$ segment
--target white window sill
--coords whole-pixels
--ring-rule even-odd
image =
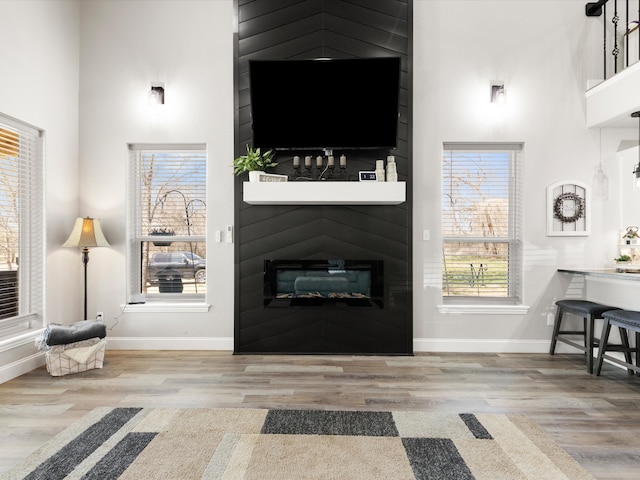
[[[141,304],[128,304],[123,306],[123,312],[128,313],[207,313],[211,307],[210,305],[205,303],[185,302],[184,303],[174,302],[147,301],[147,303]]]
[[[37,337],[43,332],[43,328],[38,328],[10,338],[5,338],[0,340],[0,353],[29,344],[34,344]]]
[[[499,315],[523,315],[527,314],[530,307],[523,305],[437,305],[438,312],[442,314],[454,314]]]

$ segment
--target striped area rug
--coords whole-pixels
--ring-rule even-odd
[[[361,480],[430,479],[444,480],[593,479],[578,463],[523,416],[487,414],[445,414],[437,413],[243,409],[99,408],[66,429],[2,478],[11,479],[133,479],[137,480],[170,479],[318,480],[335,479]]]

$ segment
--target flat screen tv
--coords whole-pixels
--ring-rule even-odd
[[[400,57],[379,57],[374,58],[299,60],[252,60],[249,65],[251,110],[254,147],[277,149],[347,149],[396,148],[400,77]]]

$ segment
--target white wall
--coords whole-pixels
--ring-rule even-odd
[[[622,174],[616,152],[621,141],[637,138],[636,130],[588,130],[585,126],[585,87],[587,79],[598,77],[588,46],[597,33],[584,14],[584,0],[540,1],[414,0],[414,334],[417,350],[502,350],[547,351],[550,329],[545,322],[555,300],[573,286],[554,271],[559,267],[604,265],[615,255],[620,220],[617,190]],[[82,317],[82,273],[78,252],[60,247],[78,214],[98,217],[113,248],[93,249],[89,266],[89,312],[104,311],[112,347],[163,348],[230,348],[233,331],[233,245],[208,243],[210,312],[194,314],[120,313],[125,300],[125,192],[128,142],[205,142],[209,149],[209,234],[233,222],[233,180],[230,167],[233,156],[233,1],[90,1],[5,1],[0,2],[0,18],[11,18],[3,26],[3,36],[19,47],[3,52],[11,67],[0,71],[0,111],[47,130],[47,320],[69,323]],[[531,307],[526,315],[440,315],[440,152],[444,141],[520,141],[525,143],[524,233],[525,251],[525,303]],[[589,183],[600,158],[610,179],[610,200],[593,202],[592,235],[578,238],[546,236],[546,186],[562,179]],[[152,81],[166,82],[167,112],[161,116],[152,116],[146,107],[146,93]],[[491,80],[504,80],[508,96],[506,108],[498,115],[488,103]],[[422,241],[422,230],[430,230],[430,240]]]
[[[0,15],[4,47],[2,53],[2,67],[0,71],[0,112],[33,125],[45,131],[46,232],[46,322],[60,322],[76,317],[79,306],[76,273],[82,271],[78,252],[61,248],[69,233],[77,212],[78,200],[78,104],[79,40],[79,7],[77,1],[38,1],[2,0],[0,4]],[[0,352],[0,382],[11,372],[18,374],[42,362],[31,340],[27,345]]]
[[[521,0],[516,2],[461,0],[414,0],[414,287],[414,334],[417,350],[547,351],[551,330],[547,323],[547,315],[553,312],[553,302],[565,294],[570,280],[556,274],[557,267],[609,265],[615,253],[619,225],[617,188],[619,164],[614,156],[620,140],[634,135],[630,130],[603,130],[602,142],[599,130],[588,130],[585,125],[585,90],[587,79],[597,77],[591,57],[601,51],[586,48],[597,34],[591,21],[584,16],[584,1]],[[438,313],[437,307],[441,302],[440,267],[441,256],[440,203],[440,161],[443,141],[492,142],[524,142],[524,303],[531,307],[525,315],[446,315]],[[610,181],[611,200],[592,202],[592,234],[587,237],[546,237],[546,186],[558,181],[577,181],[591,185],[593,174],[601,156]],[[491,80],[504,80],[508,103],[498,112],[489,102]],[[422,229],[430,230],[430,241],[422,241]]]
[[[199,1],[136,1],[118,2],[97,0],[81,4],[80,127],[80,214],[101,218],[103,230],[113,248],[93,249],[89,266],[89,317],[102,310],[109,328],[109,348],[232,348],[233,324],[233,244],[213,242],[214,232],[233,222],[233,183],[232,168],[234,138],[233,81],[233,0]],[[209,313],[122,313],[121,308],[126,302],[125,263],[127,143],[206,143],[208,151],[208,248],[208,302],[212,305]],[[153,81],[165,82],[166,110],[159,115],[150,111],[147,102],[147,93]]]
[[[546,186],[562,179],[590,184],[601,157],[615,193],[619,167],[615,155],[619,142],[633,133],[611,129],[603,134],[585,127],[585,87],[588,79],[597,77],[592,45],[599,32],[585,15],[583,0],[552,1],[522,0],[517,2],[461,0],[414,0],[414,331],[416,350],[505,350],[546,351],[551,328],[545,325],[555,299],[564,295],[570,281],[555,274],[559,266],[603,265],[616,251],[618,200],[594,201],[590,237],[546,237]],[[89,311],[104,310],[108,322],[117,323],[110,334],[116,345],[152,348],[178,346],[201,348],[229,345],[233,334],[233,266],[231,245],[209,243],[208,264],[216,266],[216,275],[209,275],[211,313],[170,315],[119,313],[125,298],[125,213],[126,143],[131,142],[206,142],[212,150],[211,187],[209,234],[233,221],[231,162],[233,154],[233,4],[231,0],[182,2],[130,2],[93,1],[82,3],[81,68],[81,214],[102,217],[105,231],[115,248],[92,251]],[[524,230],[525,257],[524,300],[530,308],[526,315],[441,315],[436,308],[441,302],[440,277],[440,148],[445,141],[517,141],[525,143]],[[166,81],[169,115],[154,118],[145,110],[146,92],[151,81]],[[488,101],[491,80],[505,81],[508,99],[503,112],[492,111]],[[430,241],[421,241],[424,228],[431,232]]]

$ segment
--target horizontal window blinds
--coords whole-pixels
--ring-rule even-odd
[[[0,115],[0,338],[6,338],[30,328],[41,328],[44,292],[44,232],[42,135],[40,131],[15,119]]]
[[[138,172],[140,203],[140,228],[139,235],[147,235],[160,232],[169,232],[176,235],[197,236],[205,236],[206,222],[206,153],[200,151],[166,152],[142,151],[138,155]]]
[[[520,144],[507,144],[501,148],[495,144],[446,144],[443,152],[442,169],[442,224],[443,246],[443,296],[513,298],[520,296],[519,241],[519,207],[517,182]]]
[[[174,145],[130,145],[130,186],[129,203],[130,207],[129,222],[130,239],[129,260],[130,294],[150,293],[147,287],[151,287],[157,278],[149,276],[149,265],[156,253],[185,251],[206,258],[206,228],[207,220],[206,187],[207,156],[204,144]],[[196,293],[202,293],[203,288],[196,288]]]
[[[448,237],[492,238],[509,236],[509,228],[511,169],[511,152],[500,152],[456,151],[450,150],[445,152],[443,160],[443,236]]]

